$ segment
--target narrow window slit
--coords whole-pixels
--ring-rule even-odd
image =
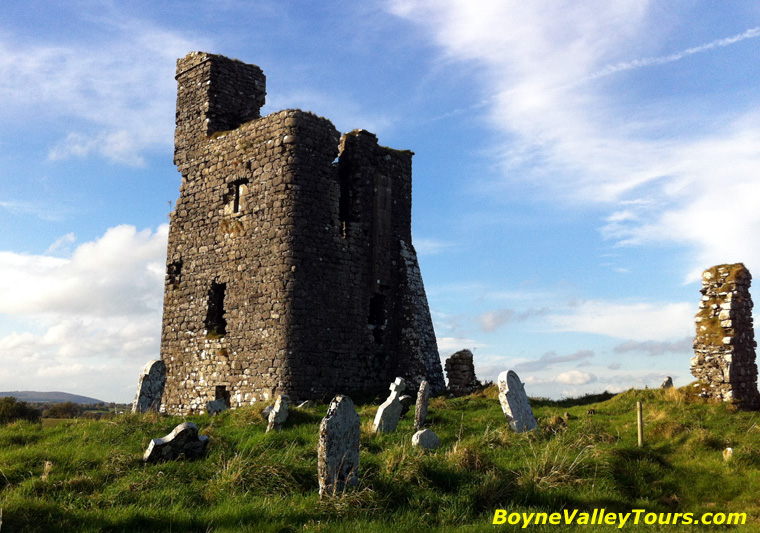
[[[226,283],[217,283],[215,280],[211,285],[208,295],[208,309],[205,324],[208,337],[221,337],[226,335],[226,329],[227,323],[224,317],[225,313],[224,302],[226,287]]]

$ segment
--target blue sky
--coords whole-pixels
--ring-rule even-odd
[[[0,390],[64,390],[112,401],[132,401],[140,368],[158,356],[168,214],[178,195],[180,176],[172,166],[176,59],[198,49],[258,64],[267,76],[267,112],[298,107],[330,118],[341,132],[362,128],[375,132],[383,145],[414,151],[413,231],[442,358],[461,348],[473,349],[479,378],[493,380],[501,370],[516,369],[530,395],[555,397],[657,385],[669,374],[679,387],[692,381],[689,365],[701,270],[719,263],[743,261],[752,272],[760,262],[760,91],[756,90],[760,61],[760,5],[755,2],[617,1],[545,2],[442,0],[335,1],[28,2],[0,6]]]

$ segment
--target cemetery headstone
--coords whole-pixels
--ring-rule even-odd
[[[205,435],[198,435],[198,428],[193,422],[186,422],[176,426],[172,432],[162,438],[152,439],[143,456],[143,461],[150,462],[175,459],[183,455],[189,459],[198,458],[202,456],[208,443],[209,437]]]
[[[534,416],[522,383],[517,375],[513,370],[501,372],[498,377],[499,400],[503,411],[511,428],[517,432],[522,432],[529,431],[537,427],[537,423]]]
[[[422,429],[425,424],[427,415],[430,390],[427,380],[423,380],[420,385],[417,397],[415,408],[414,429],[418,430]]]
[[[133,413],[137,412],[158,411],[161,401],[166,381],[166,367],[163,361],[159,360],[155,360],[149,362],[144,368],[139,378],[138,386],[136,396],[132,408]]]
[[[279,395],[268,417],[268,424],[266,432],[273,430],[280,431],[288,415],[288,410],[290,403],[290,399],[288,395]]]
[[[402,406],[400,402],[400,397],[405,388],[405,382],[403,378],[397,377],[395,381],[390,385],[391,394],[379,407],[374,420],[372,430],[373,434],[380,432],[391,432],[395,430],[398,424],[402,410]]]
[[[352,400],[348,396],[337,395],[331,402],[326,415],[321,422],[319,432],[318,457],[318,468],[319,490],[320,496],[340,494],[344,491],[346,487],[356,485],[358,480],[360,429],[360,419],[355,410]]]

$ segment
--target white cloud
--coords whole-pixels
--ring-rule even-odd
[[[54,252],[60,252],[69,251],[69,245],[73,244],[76,240],[75,234],[70,232],[62,236],[55,241],[46,251],[46,253],[50,254]]]
[[[438,254],[450,248],[454,245],[448,242],[432,239],[419,238],[414,240],[413,244],[418,255],[433,255]]]
[[[159,357],[162,295],[168,226],[163,225],[156,231],[137,231],[133,226],[120,226],[109,229],[101,238],[80,244],[68,258],[0,252],[0,312],[13,319],[13,330],[0,338],[0,367],[7,369],[0,376],[0,390],[65,390],[93,396],[106,401],[126,401],[134,389],[140,368],[149,360]],[[55,242],[72,243],[74,239],[69,233]]]
[[[690,333],[693,326],[693,316],[696,311],[694,303],[665,303],[661,304],[639,303],[619,303],[589,300],[582,302],[563,313],[552,314],[546,317],[548,328],[553,331],[590,333],[637,341],[665,341],[683,338]]]
[[[488,345],[472,339],[449,337],[441,337],[437,339],[437,344],[441,355],[450,355],[455,352],[465,349],[473,350],[473,349],[481,347],[487,347]]]
[[[592,374],[575,370],[571,370],[557,375],[554,379],[555,382],[568,385],[582,385],[597,381],[597,377]]]
[[[515,314],[513,310],[509,309],[500,309],[498,310],[486,312],[480,315],[479,319],[481,324],[481,329],[487,332],[491,332],[497,329],[511,320]]]
[[[69,259],[41,255],[37,256],[0,251],[0,292],[4,295],[0,302],[0,313],[15,314],[72,313],[89,316],[116,316],[139,315],[145,312],[153,312],[160,308],[168,229],[164,224],[154,233],[149,230],[139,232],[132,226],[124,225],[109,229],[99,240],[80,244]]]

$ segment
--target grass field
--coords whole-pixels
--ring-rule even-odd
[[[609,513],[645,509],[647,513],[694,513],[695,519],[704,513],[747,513],[744,527],[625,524],[625,529],[652,531],[760,530],[760,413],[739,412],[732,405],[707,403],[692,396],[689,389],[633,390],[614,396],[587,397],[559,402],[536,399],[532,402],[540,430],[521,435],[509,431],[492,386],[474,395],[454,399],[432,398],[427,425],[441,437],[442,447],[430,452],[411,447],[412,415],[407,415],[394,433],[372,437],[369,430],[377,405],[358,405],[362,426],[359,486],[341,496],[319,499],[317,479],[317,429],[327,405],[292,411],[282,432],[265,434],[266,423],[256,408],[244,408],[211,418],[206,415],[189,417],[211,441],[205,459],[146,465],[140,460],[150,438],[163,436],[184,419],[151,414],[127,415],[101,421],[73,420],[49,426],[19,422],[0,428],[0,531],[177,531],[364,531],[474,531],[513,530],[521,526],[491,525],[496,508],[520,513],[605,510]],[[611,531],[617,525],[529,525],[527,531]],[[635,401],[644,401],[645,447],[637,448]],[[721,452],[730,446],[735,452],[727,463]],[[53,463],[45,477],[45,462]]]

